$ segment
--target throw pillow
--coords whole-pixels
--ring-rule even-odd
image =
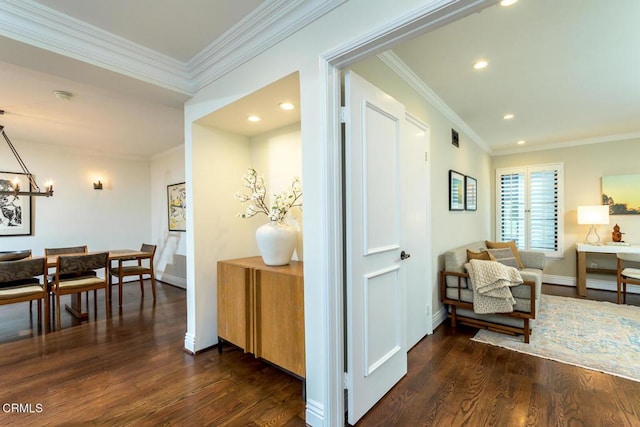
[[[467,249],[467,261],[469,261],[473,259],[490,261],[491,259],[490,254],[486,250],[479,252],[475,252]]]
[[[494,249],[511,248],[517,262],[517,268],[521,269],[525,267],[524,266],[520,258],[519,253],[514,241],[500,242],[496,242],[486,241],[485,243],[488,249]]]
[[[519,266],[515,255],[510,247],[505,247],[507,248],[491,249],[487,250],[493,260],[503,264],[507,266],[514,267],[519,270]]]

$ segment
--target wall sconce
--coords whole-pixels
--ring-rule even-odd
[[[100,179],[98,179],[98,181],[93,183],[93,186],[94,190],[101,190],[103,189],[103,185]]]

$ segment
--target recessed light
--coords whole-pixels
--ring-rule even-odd
[[[253,115],[252,115],[248,117],[248,121],[253,122],[259,122],[261,120],[260,117]]]
[[[482,59],[477,61],[473,64],[473,68],[477,70],[480,70],[485,68],[488,66],[488,62],[486,60]]]
[[[279,108],[280,108],[283,110],[292,110],[295,108],[294,104],[293,104],[289,102],[283,102],[279,104]]]
[[[505,120],[510,120],[514,118],[514,114],[508,113],[503,116],[504,121]]]
[[[518,143],[516,144],[521,145],[523,145],[527,142],[524,140],[520,140],[516,142]]]
[[[502,0],[500,3],[501,6],[508,6],[512,5],[518,1],[516,0]]]

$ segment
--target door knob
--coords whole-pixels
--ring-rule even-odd
[[[404,250],[402,252],[401,250],[400,258],[401,260],[405,260],[409,258],[411,256],[408,252],[407,254]]]

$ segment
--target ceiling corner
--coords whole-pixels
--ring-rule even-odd
[[[122,38],[35,2],[26,0],[5,0],[0,5],[0,35],[65,56],[185,94],[191,95],[191,83],[187,67],[184,63]]]
[[[266,2],[195,56],[187,64],[192,80],[194,93],[249,60],[273,46],[343,3],[348,0],[328,0],[320,2],[309,0],[275,0]]]

